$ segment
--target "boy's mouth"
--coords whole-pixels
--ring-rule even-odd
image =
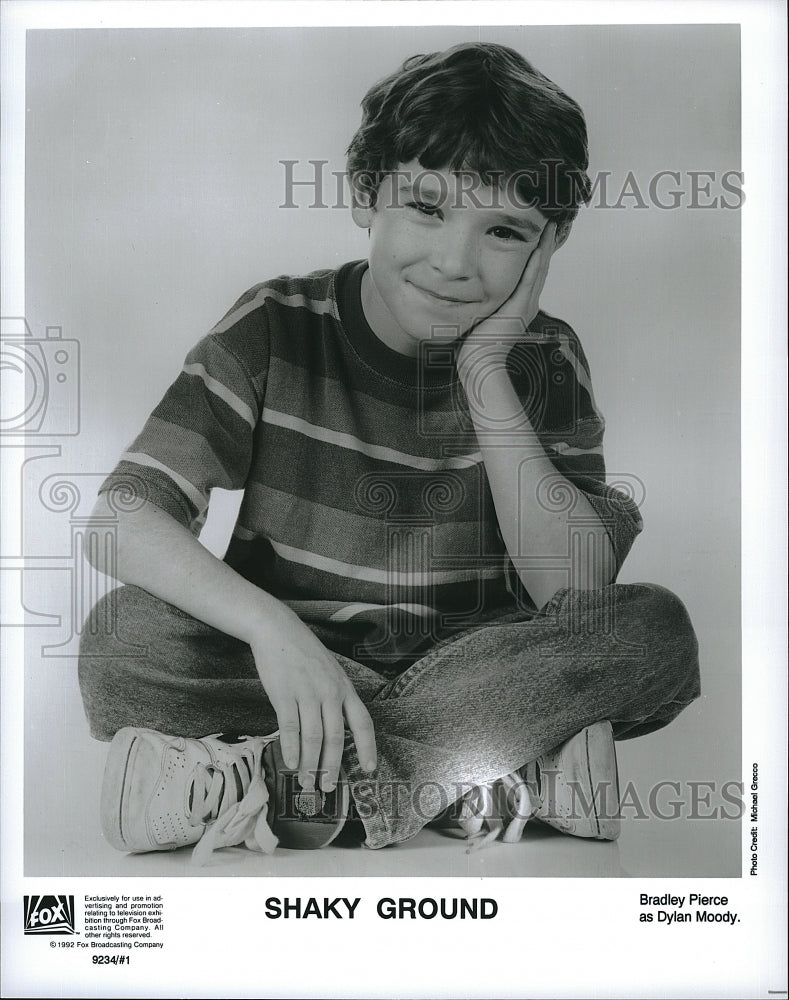
[[[454,305],[463,305],[472,304],[478,300],[461,299],[457,297],[444,295],[425,288],[410,282],[411,285],[420,292],[434,300]]]

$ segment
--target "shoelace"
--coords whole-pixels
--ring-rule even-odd
[[[528,788],[521,773],[513,772],[493,781],[475,787],[464,796],[461,813],[458,820],[470,842],[467,851],[477,850],[498,839],[505,843],[515,843],[520,840],[526,825],[534,811]]]
[[[271,854],[279,842],[267,823],[269,793],[265,782],[260,750],[239,749],[245,768],[228,765],[206,766],[200,763],[196,767],[191,793],[191,813],[198,821],[207,823],[206,829],[193,851],[191,859],[194,865],[203,866],[208,862],[215,850],[244,843],[249,850]]]

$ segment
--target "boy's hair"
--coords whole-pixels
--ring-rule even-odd
[[[568,226],[590,194],[586,124],[580,106],[513,49],[493,43],[467,43],[434,54],[412,56],[395,73],[373,86],[362,100],[363,120],[348,148],[347,170],[355,198],[362,194],[372,205],[384,174],[415,158],[427,170],[447,169],[477,173],[486,185],[513,184],[507,191],[522,205],[534,205],[548,218]]]

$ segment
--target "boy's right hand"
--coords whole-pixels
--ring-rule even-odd
[[[280,605],[273,614],[267,614],[259,633],[250,644],[261,681],[277,716],[282,754],[287,768],[298,769],[300,785],[307,790],[315,787],[316,772],[321,774],[320,787],[324,792],[331,791],[337,784],[344,744],[345,725],[353,735],[360,763],[365,771],[374,771],[378,763],[373,723],[367,710],[347,676],[333,656],[302,621],[286,605]]]
[[[103,546],[92,547],[88,556],[93,565],[124,583],[136,585],[215,628],[250,645],[263,686],[276,713],[280,730],[282,752],[287,766],[297,770],[304,788],[314,788],[316,771],[322,771],[321,787],[328,792],[337,782],[344,745],[344,725],[351,730],[363,769],[371,771],[378,765],[372,719],[343,670],[330,653],[291,609],[247,580],[202,545],[189,529],[149,501],[136,509],[119,515],[103,493],[97,502],[94,515],[97,529],[104,532],[108,517],[117,522],[117,545],[112,566],[105,560]]]

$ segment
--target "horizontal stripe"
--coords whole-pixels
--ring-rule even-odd
[[[199,377],[207,387],[209,391],[221,399],[246,421],[253,429],[256,425],[257,420],[250,407],[226,386],[210,375],[201,363],[192,363],[183,365],[183,370],[186,374]]]
[[[439,612],[472,624],[476,615],[488,606],[502,607],[508,600],[503,560],[475,560],[473,565],[492,570],[501,568],[502,572],[487,579],[480,574],[474,579],[410,588],[394,588],[388,581],[384,584],[345,576],[279,557],[268,540],[260,538],[247,542],[232,536],[225,558],[226,562],[252,583],[285,602],[308,601],[324,601],[330,593],[334,605],[324,618],[337,611],[343,604],[364,603],[384,605],[399,601],[432,606]],[[468,571],[469,559],[450,563]],[[360,560],[352,558],[346,561],[356,563]],[[444,570],[448,561],[442,560]]]
[[[494,511],[481,468],[476,467],[469,471],[429,473],[412,470],[389,470],[383,468],[358,478],[340,475],[341,489],[331,495],[316,488],[326,482],[326,471],[317,468],[312,491],[298,492],[290,488],[278,489],[271,480],[264,482],[249,481],[249,500],[241,512],[240,523],[252,530],[264,523],[291,528],[300,532],[315,531],[320,535],[348,536],[351,545],[356,537],[361,545],[366,532],[375,531],[374,545],[381,536],[382,528],[415,527],[422,531],[428,524],[435,539],[462,540],[461,551],[478,551],[476,542]],[[458,551],[454,546],[441,544],[442,551]]]
[[[353,603],[346,606],[331,615],[329,620],[336,622],[344,622],[360,614],[371,612],[381,612],[385,613],[393,609],[401,610],[413,615],[425,618],[434,616],[437,612],[432,608],[425,605],[411,604],[393,604],[385,605],[365,603]]]
[[[427,514],[439,524],[450,520],[464,522],[486,519],[494,513],[483,462],[461,469],[426,471],[382,461],[348,449],[341,449],[280,427],[261,424],[252,465],[246,478],[248,483],[263,483],[282,493],[309,500],[317,500],[328,508],[351,511],[367,516],[395,520],[412,515],[422,521]],[[252,528],[257,522],[255,516],[242,521]],[[568,459],[568,464],[583,459]]]
[[[153,416],[166,424],[179,426],[206,437],[215,453],[221,456],[226,468],[242,467],[245,471],[249,464],[249,450],[253,433],[248,423],[221,398],[208,391],[202,381],[181,372],[153,411]],[[142,446],[133,449],[157,455],[158,441],[146,425],[139,437]]]
[[[120,460],[156,469],[166,474],[182,491],[192,502],[199,512],[203,512],[209,500],[190,482],[175,471],[156,459],[142,452],[125,452]]]
[[[603,455],[603,449],[602,445],[594,447],[586,448],[572,447],[565,442],[550,442],[549,449],[557,452],[562,455],[580,456],[583,455]]]
[[[436,471],[468,468],[482,463],[482,455],[479,451],[467,456],[454,456],[436,459],[413,455],[380,445],[362,441],[353,435],[324,428],[297,417],[264,407],[261,415],[263,422],[291,430],[315,440],[360,453],[369,457],[404,466],[425,471]]]
[[[433,584],[454,583],[472,581],[481,578],[493,579],[504,575],[503,567],[486,569],[481,568],[476,570],[462,569],[446,571],[411,572],[398,572],[351,564],[323,556],[274,541],[269,540],[272,547],[280,558],[334,575],[378,584],[411,587],[424,587]]]
[[[601,484],[605,484],[605,469],[603,456],[596,454],[582,454],[573,456],[567,459],[558,454],[551,457],[552,463],[559,474],[564,476],[584,491],[599,491]]]
[[[216,442],[208,439],[199,432],[164,420],[157,416],[151,416],[146,424],[144,433],[130,446],[130,451],[149,455],[155,445],[155,458],[166,468],[182,476],[204,495],[214,486],[229,489],[239,488],[244,482],[235,482],[214,449]],[[224,460],[232,459],[231,455],[223,455]]]
[[[253,297],[231,312],[212,328],[212,333],[223,333],[250,313],[261,307],[268,301],[272,301],[289,308],[302,308],[318,316],[329,315],[339,320],[339,316],[334,302],[327,298],[318,299],[309,297],[302,293],[283,293],[268,285],[263,285]]]
[[[458,452],[472,452],[478,448],[463,390],[439,392],[422,392],[417,389],[401,391],[392,398],[376,393],[377,383],[369,378],[361,385],[350,384],[341,365],[334,365],[331,376],[312,352],[306,351],[295,361],[273,356],[269,368],[269,381],[266,393],[266,405],[274,410],[291,414],[312,423],[374,442],[386,435],[386,445],[409,454],[415,450],[428,454],[440,455],[445,445],[451,442]],[[322,357],[334,349],[328,336],[319,346]]]
[[[366,510],[357,506],[351,510],[334,508],[317,501],[276,490],[265,484],[250,483],[233,535],[241,541],[252,542],[258,537],[273,538],[283,543],[352,564],[361,563],[384,570],[400,546],[412,544],[424,547],[425,568],[432,564],[446,564],[446,560],[462,560],[468,565],[471,561],[503,559],[504,548],[493,517],[480,517],[478,502],[461,505],[442,514],[432,512],[418,483],[415,495],[397,495],[382,476],[380,490],[373,488],[366,494],[367,499],[393,501],[389,507]],[[353,505],[366,497],[358,497],[346,486],[345,505]],[[427,478],[425,474],[416,474],[421,481]],[[463,512],[470,516],[468,520],[461,518]],[[449,491],[441,491],[444,497],[449,496]]]
[[[174,520],[188,528],[197,516],[197,509],[183,492],[168,475],[156,469],[148,467],[144,471],[136,464],[121,460],[99,488],[99,493],[118,490],[120,495],[118,503],[134,503],[131,498],[135,497],[142,503],[151,503],[170,515]]]

